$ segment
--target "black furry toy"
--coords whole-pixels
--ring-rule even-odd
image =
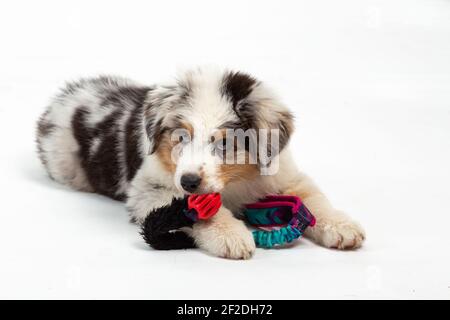
[[[193,195],[180,199],[173,199],[171,204],[157,209],[148,214],[142,226],[141,233],[146,243],[155,249],[160,250],[183,249],[196,247],[193,239],[185,233],[179,229],[183,227],[191,227],[196,221],[208,219],[217,213],[221,205],[221,201],[220,194],[214,193],[215,194]]]

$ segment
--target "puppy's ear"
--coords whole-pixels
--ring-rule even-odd
[[[278,152],[280,152],[287,144],[294,130],[293,117],[292,113],[281,102],[272,91],[263,84],[252,77],[246,74],[238,72],[229,72],[224,76],[222,88],[223,95],[226,95],[232,104],[234,110],[240,119],[243,125],[247,129],[263,129],[270,130],[274,129],[277,134],[279,143]],[[270,145],[270,138],[268,142]]]
[[[189,93],[187,87],[182,83],[180,82],[175,85],[169,86],[159,86],[151,89],[147,96],[144,107],[144,126],[150,143],[149,154],[153,154],[157,150],[163,134],[170,126],[170,119],[176,112],[177,108],[183,105],[183,103],[187,98]]]

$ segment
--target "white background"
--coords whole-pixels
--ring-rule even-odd
[[[433,0],[286,1],[46,1],[1,1],[0,8],[0,193],[0,298],[302,298],[450,298],[450,142],[450,2]],[[271,84],[296,114],[297,130],[292,142],[299,165],[315,179],[335,204],[361,222],[367,231],[367,242],[360,251],[344,252],[324,249],[304,240],[286,250],[258,250],[251,261],[230,261],[211,257],[198,250],[162,252],[153,251],[145,246],[135,225],[130,224],[123,204],[95,195],[74,192],[49,180],[36,157],[34,140],[35,122],[54,92],[66,80],[103,73],[112,73],[130,77],[147,84],[169,80],[181,68],[206,64],[245,70]]]

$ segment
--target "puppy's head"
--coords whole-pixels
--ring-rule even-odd
[[[269,166],[288,142],[293,129],[293,117],[287,109],[264,84],[244,73],[228,71],[223,72],[199,69],[185,73],[174,85],[156,87],[149,93],[145,108],[145,125],[150,144],[150,153],[158,157],[166,170],[172,173],[176,187],[187,193],[200,193],[219,192],[229,183],[253,178],[263,173],[262,169]]]

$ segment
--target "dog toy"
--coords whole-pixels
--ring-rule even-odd
[[[271,195],[257,202],[246,205],[244,212],[247,222],[252,226],[258,229],[253,231],[253,234],[256,246],[264,248],[271,248],[275,246],[280,246],[290,242],[302,236],[308,226],[314,227],[316,221],[314,217],[298,197],[294,196],[278,195]]]
[[[196,247],[193,239],[179,229],[183,227],[191,227],[196,222],[209,219],[216,214],[222,204],[220,194],[191,195],[180,199],[173,199],[171,204],[155,210],[147,216],[142,226],[141,234],[146,242],[155,249],[163,250],[192,248]],[[257,229],[253,231],[255,243],[258,247],[267,248],[285,245],[302,236],[307,227],[315,225],[315,218],[298,197],[283,195],[270,195],[257,202],[245,206],[244,214],[248,224]]]
[[[187,210],[184,211],[184,214],[190,218],[193,222],[200,220],[206,220],[210,218],[216,214],[219,209],[221,205],[221,197],[219,193],[214,193],[212,194],[208,194],[198,195],[194,194],[189,196],[187,202]]]
[[[173,199],[169,205],[156,209],[148,214],[142,225],[141,233],[146,243],[155,249],[162,250],[192,248],[196,247],[193,239],[179,229],[183,227],[191,227],[196,221],[208,219],[215,215],[221,206],[221,198],[219,193],[214,194],[192,195],[179,199]]]

